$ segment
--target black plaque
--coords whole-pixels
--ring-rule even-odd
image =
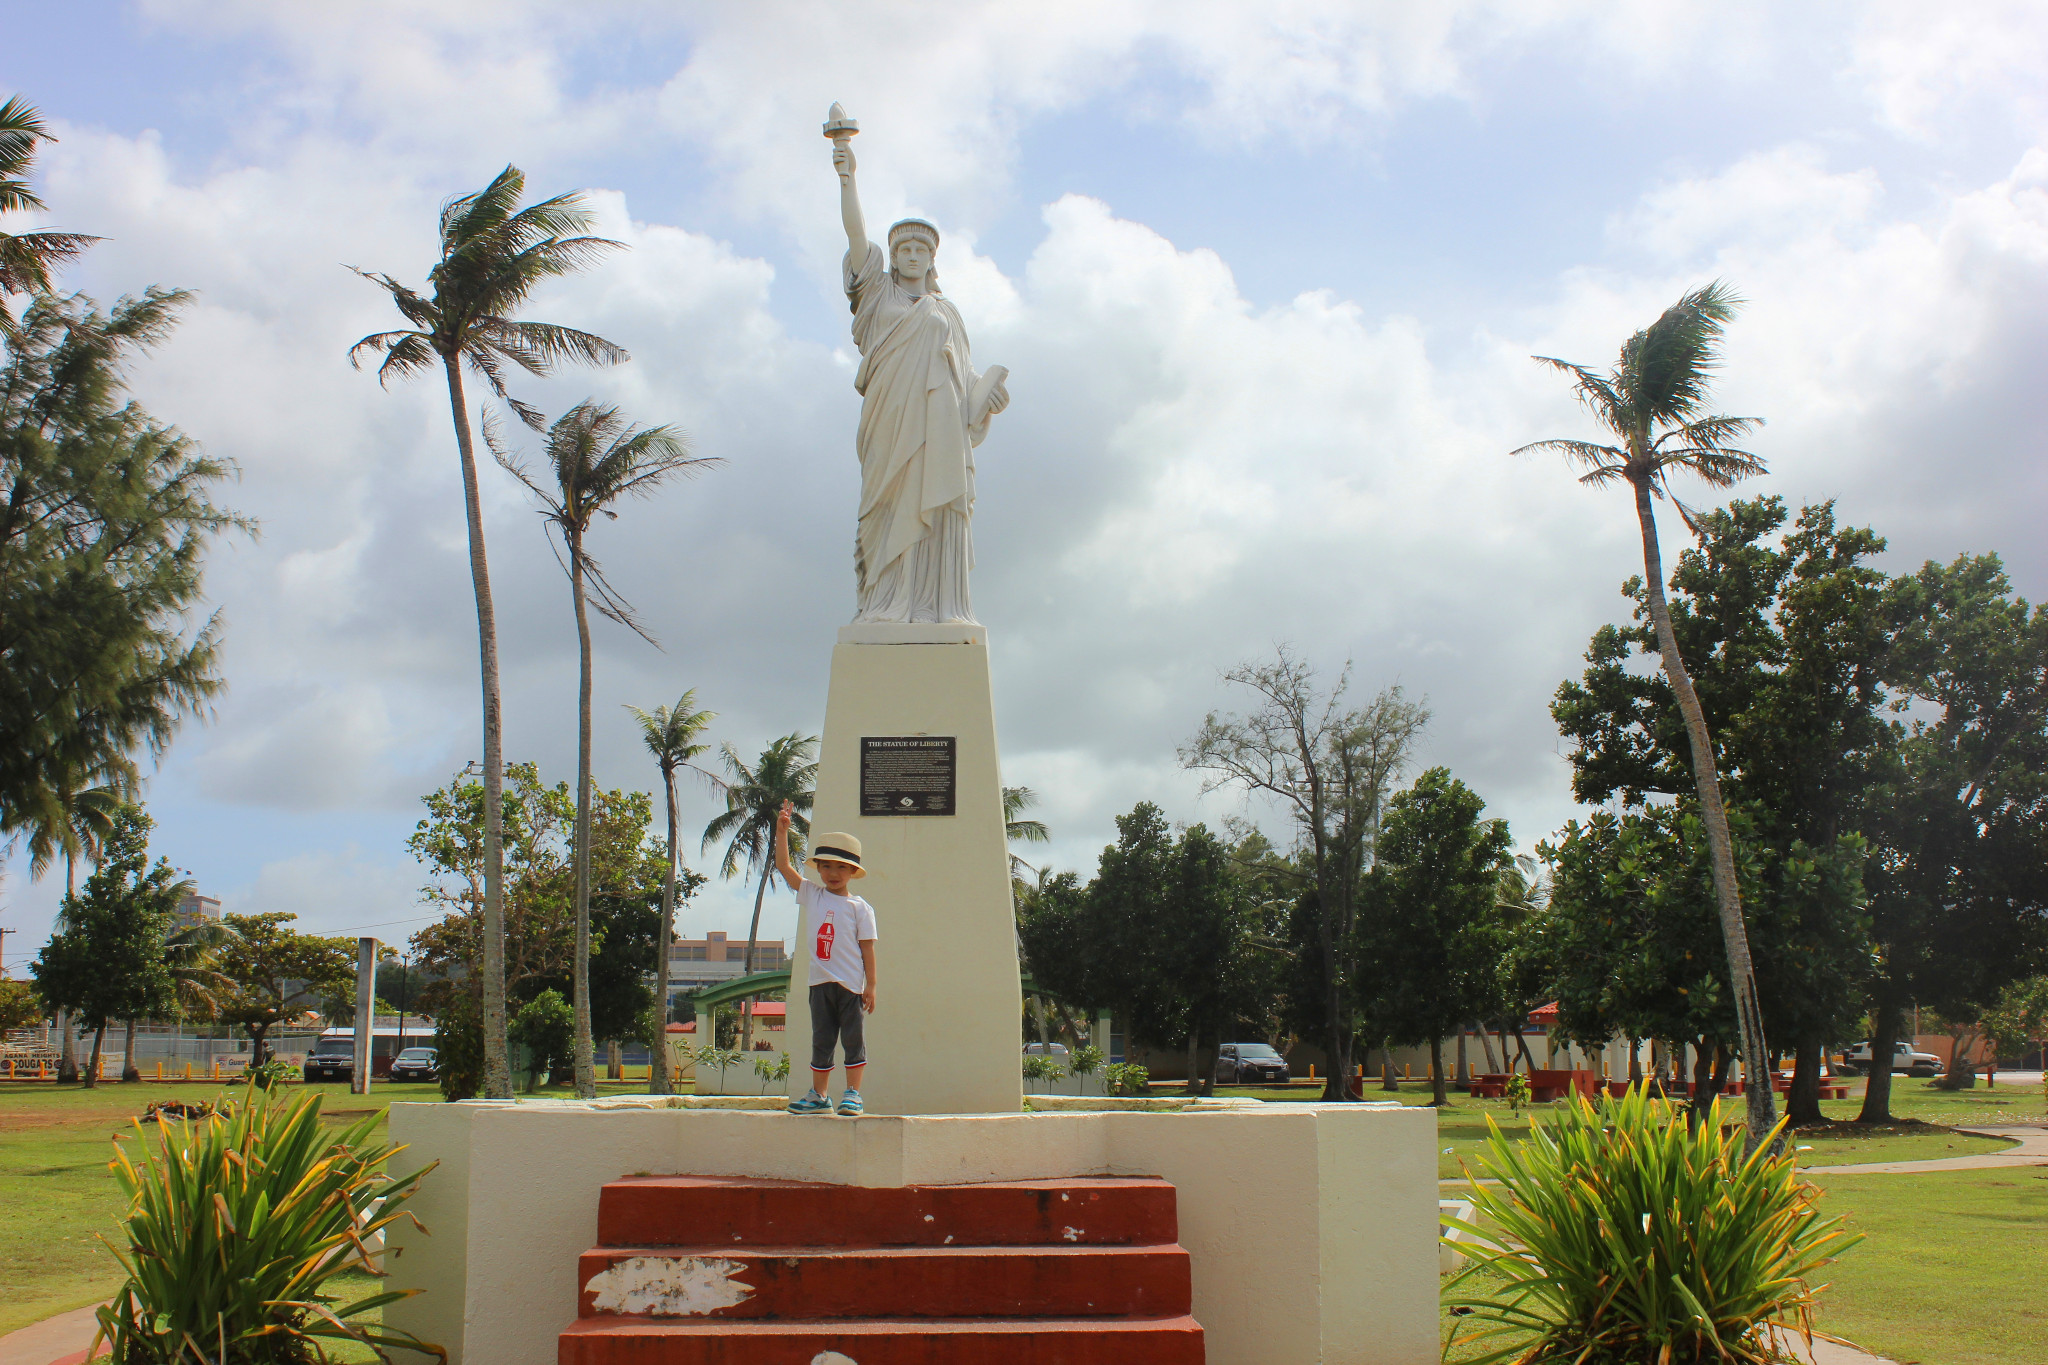
[[[952,736],[864,736],[861,740],[861,815],[866,816],[952,816],[956,814],[956,739]]]

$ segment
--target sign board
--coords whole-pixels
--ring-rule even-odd
[[[956,814],[956,738],[952,736],[865,736],[861,738],[860,770],[860,808],[862,816],[952,816]]]

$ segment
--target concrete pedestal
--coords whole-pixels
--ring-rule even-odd
[[[985,628],[978,625],[871,625],[845,626],[834,649],[812,830],[849,832],[861,840],[867,874],[853,888],[875,907],[878,932],[878,1003],[865,1025],[870,1064],[861,1088],[870,1114],[1015,1113],[1022,1108],[1020,983]],[[950,736],[956,741],[955,815],[863,816],[860,799],[861,739],[885,736]],[[790,1094],[801,1095],[809,1088],[808,952],[814,928],[798,923],[785,1037],[791,1054]]]
[[[388,1287],[427,1291],[386,1308],[387,1321],[450,1349],[450,1365],[551,1365],[560,1333],[578,1317],[578,1258],[598,1240],[600,1190],[621,1176],[683,1174],[808,1181],[876,1188],[1105,1176],[1150,1176],[1170,1181],[1177,1191],[1180,1242],[1190,1257],[1193,1314],[1205,1331],[1209,1365],[1428,1365],[1438,1359],[1438,1205],[1434,1111],[1421,1108],[1218,1101],[1183,1113],[1073,1112],[851,1119],[670,1107],[660,1100],[393,1105],[390,1136],[409,1147],[397,1164],[440,1163],[410,1205],[430,1236],[403,1220],[389,1231]]]

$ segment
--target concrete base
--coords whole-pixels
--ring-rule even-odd
[[[451,1365],[548,1365],[559,1335],[577,1316],[577,1258],[597,1240],[598,1191],[608,1181],[635,1174],[690,1174],[796,1179],[866,1187],[1116,1175],[1158,1176],[1178,1190],[1180,1241],[1192,1258],[1194,1315],[1205,1328],[1210,1365],[1424,1365],[1437,1359],[1437,1192],[1434,1111],[1420,1108],[1271,1104],[1169,1113],[1118,1111],[834,1119],[755,1111],[669,1108],[650,1102],[394,1104],[391,1137],[411,1147],[403,1160],[441,1162],[410,1205],[432,1236],[402,1224],[391,1229],[387,1254],[392,1287],[427,1291],[385,1310],[388,1321],[449,1349]]]
[[[869,625],[846,626],[835,648],[811,829],[849,832],[861,841],[867,875],[855,887],[876,908],[879,999],[865,1029],[870,1064],[861,1088],[870,1114],[970,1114],[1016,1112],[1022,1108],[1020,982],[985,631],[980,625]],[[956,813],[951,816],[861,816],[860,757],[863,736],[952,736],[956,742]],[[799,1097],[811,1087],[808,959],[814,927],[800,918],[784,1039],[793,1054],[788,1093]],[[747,1094],[750,1067],[723,1087]]]

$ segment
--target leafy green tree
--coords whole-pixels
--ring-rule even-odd
[[[1434,1104],[1448,1103],[1441,1038],[1493,1009],[1499,998],[1498,962],[1503,950],[1497,906],[1500,877],[1512,864],[1510,835],[1505,820],[1480,820],[1483,800],[1439,766],[1390,799],[1377,846],[1378,856],[1361,889],[1357,954],[1373,970],[1359,974],[1364,1014],[1387,1022],[1386,1034],[1400,1045],[1429,1044],[1434,1066]]]
[[[201,712],[220,689],[217,615],[188,628],[201,599],[203,553],[219,533],[253,524],[211,502],[214,485],[234,475],[232,465],[203,456],[180,432],[157,422],[126,396],[125,364],[168,334],[185,293],[151,289],[103,314],[81,297],[38,297],[28,306],[0,370],[0,660],[0,838],[29,832],[31,860],[46,864],[53,848],[75,854],[74,830],[84,792],[98,785],[125,795],[136,787],[136,751],[162,752],[186,717]]]
[[[115,817],[126,803],[114,787],[103,785],[74,790],[70,780],[60,780],[55,802],[43,804],[32,816],[26,832],[32,880],[45,875],[56,852],[62,851],[65,868],[65,898],[76,894],[76,866],[80,855],[96,862],[114,826]],[[74,1032],[67,1010],[59,1007],[54,1022],[59,1035],[58,1083],[73,1084],[78,1078]],[[63,928],[63,911],[61,902],[56,927]]]
[[[98,238],[77,233],[44,230],[17,234],[0,233],[0,341],[13,341],[14,320],[4,305],[6,295],[50,292],[50,270],[72,259]],[[46,205],[30,188],[29,180],[37,143],[57,140],[48,133],[38,110],[17,96],[0,103],[0,213],[46,210]]]
[[[1714,884],[1744,1051],[1757,1067],[1769,1066],[1763,1021],[1711,735],[1668,612],[1652,499],[1667,496],[1671,474],[1687,471],[1716,489],[1765,470],[1763,460],[1731,445],[1759,423],[1757,419],[1706,414],[1707,391],[1723,331],[1740,301],[1719,281],[1687,294],[1623,345],[1616,368],[1605,377],[1575,363],[1549,357],[1536,359],[1572,376],[1578,397],[1620,443],[1615,446],[1565,438],[1535,442],[1515,452],[1556,451],[1586,471],[1579,481],[1597,487],[1625,481],[1632,490],[1642,539],[1647,601],[1663,667],[1685,725],[1701,817],[1710,845]],[[1776,1122],[1772,1088],[1747,1086],[1749,1139],[1761,1144]]]
[[[232,984],[219,1012],[222,1020],[245,1027],[253,1042],[251,1066],[259,1066],[270,1058],[268,1034],[278,1025],[317,1007],[321,999],[340,993],[353,981],[356,970],[356,945],[351,939],[303,934],[288,927],[298,916],[287,911],[255,914],[226,914],[221,921],[234,935],[220,948],[216,967]]]
[[[2016,597],[1996,555],[1963,556],[1946,566],[1930,563],[1893,584],[1890,604],[1897,631],[1888,680],[1905,718],[1896,723],[1896,763],[1869,795],[1864,830],[1875,851],[1867,878],[1875,943],[1873,1062],[1859,1121],[1890,1122],[1890,1055],[1906,1009],[1915,1002],[1954,1018],[1974,1018],[1995,1003],[2006,985],[2040,968],[2048,919],[2048,613]]]
[[[50,1014],[36,990],[28,981],[0,980],[0,1032],[32,1028],[49,1018]]]
[[[1893,748],[1883,678],[1892,646],[1885,574],[1866,563],[1885,543],[1868,529],[1836,527],[1831,504],[1805,507],[1788,532],[1783,501],[1766,497],[1695,516],[1696,546],[1679,556],[1667,611],[1715,741],[1716,763],[1730,810],[1745,813],[1735,837],[1760,841],[1761,880],[1740,880],[1769,1036],[1793,1041],[1797,1065],[1788,1109],[1796,1123],[1819,1122],[1818,1085],[1823,1044],[1844,1035],[1862,1011],[1869,964],[1868,926],[1857,901],[1813,892],[1814,886],[1859,887],[1866,849],[1857,835],[1867,795]],[[1596,632],[1581,680],[1561,685],[1552,709],[1571,746],[1575,795],[1591,804],[1618,801],[1632,810],[1659,796],[1693,803],[1685,727],[1668,681],[1629,666],[1660,651],[1640,578],[1623,588],[1636,604],[1634,623]]]
[[[510,1041],[531,1050],[532,1070],[537,1074],[545,1073],[550,1083],[558,1083],[563,1072],[573,1073],[575,1062],[575,1012],[558,991],[548,988],[521,1006],[510,1026]]]
[[[1203,790],[1232,785],[1274,801],[1293,822],[1309,884],[1297,901],[1292,923],[1300,936],[1293,943],[1297,964],[1306,959],[1319,969],[1312,996],[1300,995],[1301,1008],[1312,997],[1316,1031],[1327,1050],[1330,1072],[1324,1099],[1339,1102],[1351,1099],[1346,1083],[1358,1024],[1352,976],[1357,967],[1347,948],[1354,935],[1357,898],[1385,802],[1430,715],[1424,706],[1407,700],[1398,686],[1385,689],[1363,708],[1344,705],[1349,669],[1326,694],[1319,689],[1313,670],[1282,648],[1273,662],[1241,665],[1224,676],[1257,697],[1251,712],[1226,718],[1213,713],[1179,753],[1183,766],[1207,772]]]
[[[790,828],[791,859],[801,865],[810,831],[808,813],[812,808],[817,771],[817,738],[794,733],[775,739],[750,767],[729,742],[720,751],[728,774],[723,784],[728,809],[708,823],[699,846],[705,850],[723,839],[726,845],[720,864],[720,877],[730,879],[744,870],[752,876],[758,868],[758,881],[743,970],[752,974],[763,901],[773,863],[772,851],[777,816],[786,801],[795,808]],[[743,1014],[741,1051],[751,1052],[753,1015],[749,1007]]]
[[[508,365],[542,376],[563,361],[614,364],[629,358],[622,348],[589,332],[511,317],[539,283],[580,269],[621,244],[585,234],[594,218],[576,194],[559,195],[521,208],[525,175],[509,164],[487,187],[444,204],[439,221],[441,257],[428,274],[429,297],[385,274],[350,268],[385,289],[408,326],[364,337],[349,350],[352,365],[377,355],[380,384],[441,368],[448,388],[463,480],[472,582],[478,615],[483,712],[484,895],[481,1021],[485,1093],[492,1098],[512,1097],[506,1050],[503,891],[504,865],[499,833],[503,775],[501,700],[496,628],[483,531],[477,464],[464,389],[464,366],[473,371],[531,427],[541,428],[541,414],[510,396],[503,381]]]
[[[679,823],[675,786],[678,773],[688,768],[715,784],[718,780],[695,763],[711,747],[698,738],[717,714],[694,707],[694,689],[684,692],[673,707],[659,706],[651,713],[628,706],[642,726],[643,741],[662,773],[665,802],[665,859],[656,971],[655,1001],[669,1000],[670,946],[674,941],[674,914],[679,853]],[[652,1068],[654,1094],[671,1094],[670,1069],[657,1065]],[[650,1044],[658,1058],[665,1043],[665,1032],[658,1026]]]
[[[163,1015],[175,1007],[175,992],[165,959],[165,938],[172,928],[178,903],[191,887],[161,857],[152,867],[148,857],[149,816],[138,807],[124,806],[117,812],[99,864],[78,895],[67,897],[60,926],[30,968],[40,997],[62,1007],[95,1032],[93,1051],[86,1075],[86,1085],[95,1085],[108,1021]]]
[[[616,504],[629,497],[645,497],[674,475],[695,473],[722,460],[690,456],[688,443],[671,427],[636,429],[613,408],[585,401],[551,426],[544,450],[551,482],[540,483],[497,443],[488,420],[484,432],[499,463],[542,501],[544,519],[560,538],[566,555],[579,648],[578,769],[574,849],[576,1088],[580,1098],[595,1098],[594,1042],[591,1030],[589,978],[591,948],[589,843],[590,833],[593,661],[588,614],[589,598],[594,595],[599,613],[654,643],[625,599],[610,584],[601,566],[588,554],[587,535],[596,517],[617,518]]]

